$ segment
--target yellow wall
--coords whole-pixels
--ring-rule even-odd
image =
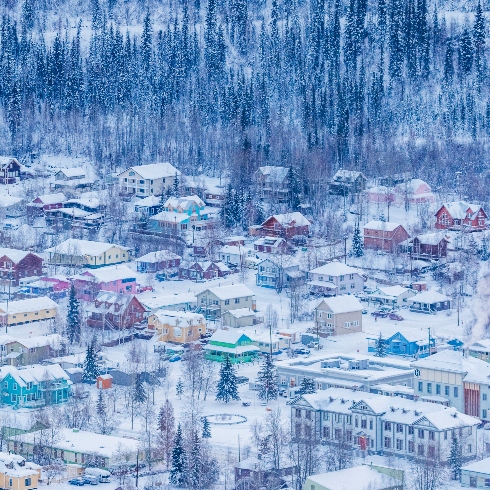
[[[28,323],[43,320],[50,319],[54,319],[56,315],[57,311],[55,308],[51,308],[30,312],[24,312],[13,314],[8,314],[8,325],[13,325],[21,323]]]
[[[100,255],[93,255],[95,256],[87,255],[85,261],[89,266],[109,265],[123,262],[127,262],[129,259],[129,251],[124,250],[117,246],[114,246],[104,253]]]
[[[420,368],[420,379],[430,381],[454,385],[460,385],[462,382],[462,374],[441,371],[428,369]]]
[[[175,335],[174,326],[167,324],[161,324],[156,315],[151,315],[148,320],[148,324],[150,328],[154,328],[159,336],[158,341],[168,342],[185,343],[189,341],[200,339],[200,336],[206,333],[206,327],[204,324],[188,325],[179,326],[182,335],[180,336]],[[192,335],[187,335],[190,330]]]

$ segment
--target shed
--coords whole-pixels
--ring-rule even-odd
[[[98,375],[96,382],[96,385],[98,389],[102,389],[103,390],[112,388],[112,383],[113,377],[109,374]]]
[[[480,461],[474,462],[462,467],[461,470],[461,487],[486,488],[490,487],[490,458],[487,458]]]

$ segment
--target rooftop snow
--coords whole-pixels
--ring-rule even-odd
[[[351,295],[341,295],[322,300],[318,307],[324,304],[335,314],[346,313],[350,312],[361,311],[363,307],[360,302],[355,296]]]
[[[21,300],[11,301],[8,302],[8,307],[6,302],[0,303],[0,312],[6,315],[7,309],[9,315],[21,313],[35,312],[40,310],[44,310],[57,309],[59,305],[47,296],[41,296],[43,297],[25,299]]]
[[[12,262],[16,264],[18,263],[25,258],[28,254],[32,254],[36,256],[39,256],[33,252],[14,249],[8,248],[0,248],[0,258],[4,256],[8,257]]]
[[[199,294],[204,294],[207,290],[213,294],[221,300],[225,300],[250,296],[254,296],[254,294],[246,285],[242,284],[235,284],[237,285],[220,286],[206,289]]]
[[[138,166],[133,166],[129,168],[134,171],[144,179],[157,179],[169,177],[177,175],[181,175],[181,172],[168,162],[161,163],[157,163]]]
[[[99,283],[102,282],[106,283],[119,280],[130,278],[135,278],[136,276],[135,272],[122,263],[117,265],[109,266],[98,269],[94,269],[87,272],[86,274],[74,276],[75,279],[84,280],[90,280],[89,275],[93,276]]]
[[[363,228],[365,230],[389,231],[393,231],[401,225],[397,223],[391,222],[386,222],[377,220],[373,220],[364,225]]]
[[[157,263],[163,261],[181,259],[180,256],[168,250],[162,250],[154,252],[150,252],[136,259],[138,263],[139,262],[152,263]]]
[[[109,243],[77,239],[70,238],[53,247],[46,249],[46,252],[51,253],[55,253],[65,255],[69,255],[80,256],[84,255],[93,256],[100,255],[106,252],[112,248],[117,247],[123,250],[129,250],[129,248]]]
[[[336,276],[352,274],[362,274],[362,270],[347,265],[338,261],[334,261],[327,263],[308,272],[318,274],[323,274],[329,276]]]
[[[449,301],[451,299],[446,296],[434,290],[427,290],[429,291],[424,291],[412,297],[407,300],[408,302],[412,302],[430,304]]]

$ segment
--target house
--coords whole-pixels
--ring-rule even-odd
[[[71,394],[71,382],[67,373],[57,364],[49,364],[44,366],[39,364],[35,364],[30,366],[19,368],[11,366],[4,366],[0,368],[0,382],[2,385],[2,403],[12,406],[30,408],[41,407],[45,405],[58,404],[67,401]]]
[[[311,292],[321,295],[327,295],[334,296],[338,294],[346,294],[349,292],[353,294],[364,291],[364,278],[361,270],[347,265],[337,261],[333,261],[316,268],[308,272],[308,284]]]
[[[162,205],[160,198],[153,195],[151,195],[145,198],[137,200],[134,205],[134,211],[139,214],[143,217],[147,217],[156,215],[161,209]]]
[[[435,228],[441,230],[458,230],[462,229],[469,232],[476,231],[480,231],[486,229],[486,223],[487,215],[481,206],[477,204],[468,203],[464,201],[458,201],[443,204],[435,214],[436,219]]]
[[[37,197],[29,203],[27,205],[27,214],[28,222],[32,225],[33,220],[38,217],[43,217],[46,211],[62,208],[63,207],[63,203],[67,201],[65,194],[60,192],[61,193],[56,193],[41,195]]]
[[[475,488],[486,488],[490,487],[490,458],[486,458],[466,465],[461,467],[461,487],[468,488],[468,487]]]
[[[366,198],[369,203],[378,204],[390,204],[394,202],[394,196],[393,192],[390,188],[383,186],[377,186],[365,190],[364,194],[365,194]]]
[[[324,391],[298,396],[291,404],[291,418],[293,430],[303,434],[305,430],[310,431],[311,436],[328,444],[335,444],[342,440],[354,449],[364,451],[370,449],[371,453],[418,459],[427,459],[446,463],[449,457],[453,438],[458,438],[461,443],[461,455],[463,459],[474,459],[477,454],[477,428],[480,423],[480,419],[465,414],[452,407],[447,407],[439,404],[336,388],[330,388]]]
[[[404,470],[369,464],[364,464],[361,466],[356,466],[351,468],[314,475],[308,476],[303,486],[303,490],[346,490],[346,482],[356,482],[356,490],[405,490],[404,480],[405,481]]]
[[[22,278],[41,276],[42,274],[43,259],[38,255],[32,252],[8,248],[0,248],[0,284],[8,285],[10,282],[10,286],[15,287],[19,286],[20,280]]]
[[[490,362],[490,339],[483,339],[474,343],[468,347],[469,354],[472,356],[485,361]]]
[[[434,397],[438,402],[442,399],[461,412],[485,420],[490,420],[490,364],[482,360],[470,356],[460,351],[448,349],[411,363],[411,365],[415,370],[415,394],[421,397]]]
[[[168,162],[136,166],[132,166],[118,175],[119,184],[122,191],[129,194],[133,194],[137,197],[144,198],[153,195],[158,196],[166,193],[169,189],[173,187],[176,179],[181,175],[180,171]]]
[[[121,293],[117,292],[101,290],[97,295],[93,303],[86,307],[87,317],[87,325],[91,327],[119,330],[130,328],[143,322],[147,316],[147,311],[134,294]]]
[[[289,239],[295,236],[308,236],[311,222],[299,212],[293,212],[289,213],[272,215],[260,225],[256,226],[251,226],[248,233],[253,236],[257,236],[280,237]]]
[[[33,490],[37,489],[39,480],[41,476],[41,466],[31,462],[26,461],[23,457],[15,454],[0,452],[0,487],[5,489],[28,490]]]
[[[149,226],[153,229],[164,232],[170,230],[178,231],[187,230],[200,231],[206,229],[216,221],[219,209],[214,207],[206,206],[202,200],[195,195],[178,198],[170,198],[164,203],[161,211],[157,214],[151,217],[149,221]]]
[[[358,299],[352,295],[342,295],[323,299],[315,309],[315,327],[320,336],[325,337],[347,334],[362,331],[362,313],[363,307]]]
[[[206,333],[206,325],[203,314],[188,312],[179,312],[161,309],[151,315],[148,320],[148,328],[157,332],[158,337],[157,341],[164,342],[186,343],[198,340]]]
[[[3,220],[3,229],[6,230],[12,229],[15,224],[20,224],[20,221],[14,221],[25,216],[26,212],[25,209],[24,198],[20,197],[14,196],[8,194],[6,195],[0,196],[0,219]]]
[[[93,301],[100,291],[104,291],[129,295],[133,295],[137,293],[138,285],[136,278],[135,272],[130,269],[125,265],[115,265],[84,272],[71,278],[77,293],[77,297],[86,301]]]
[[[299,265],[281,266],[269,259],[265,259],[259,263],[256,275],[256,285],[259,286],[269,288],[273,288],[281,290],[292,285],[300,284],[304,280],[305,276],[299,269]]]
[[[18,293],[28,295],[29,297],[36,296],[48,296],[54,300],[66,297],[72,283],[64,276],[52,276],[50,277],[40,277],[38,280],[30,281],[24,284],[19,288]]]
[[[400,248],[402,251],[410,254],[412,259],[420,259],[424,260],[433,259],[438,259],[447,257],[447,248],[449,241],[449,236],[444,232],[437,232],[435,233],[430,233],[419,235],[413,238],[404,241],[400,243]]]
[[[205,190],[204,197],[204,201],[207,205],[212,206],[221,207],[225,201],[226,193],[226,185],[215,185],[208,183]]]
[[[429,340],[430,342],[430,351],[432,354],[435,349],[436,341],[435,337],[429,337],[428,333],[424,332],[419,332],[412,330],[407,330],[402,333],[398,331],[390,337],[384,340],[386,351],[386,353],[391,355],[410,356],[417,358],[421,358],[429,356]],[[378,337],[368,337],[368,352],[376,352]]]
[[[97,389],[106,390],[106,389],[110,389],[112,388],[112,384],[113,378],[111,374],[102,374],[97,377],[96,381],[96,385]]]
[[[237,285],[220,286],[206,289],[197,294],[197,302],[198,310],[204,314],[207,319],[215,319],[221,317],[225,311],[244,308],[250,308],[256,312],[256,305],[255,296],[251,290],[243,284],[235,284]]]
[[[239,267],[243,265],[245,257],[249,256],[253,253],[251,249],[240,244],[236,245],[225,245],[220,249],[218,251],[218,256],[220,261],[224,263],[228,266]]]
[[[289,168],[285,167],[271,166],[259,167],[255,174],[255,186],[259,199],[264,200],[278,202],[286,202],[288,197],[288,183],[290,172]]]
[[[0,360],[2,364],[5,363],[14,366],[22,366],[39,363],[44,360],[57,356],[62,348],[61,338],[59,334],[51,334],[44,336],[38,336],[21,339],[8,336],[1,337],[1,349]]]
[[[274,354],[278,354],[291,347],[291,339],[288,337],[279,333],[273,333],[272,335],[268,328],[260,328],[241,331],[251,339],[253,344],[259,348],[261,354],[267,354],[271,352]]]
[[[55,178],[54,183],[51,184],[54,190],[61,189],[73,190],[77,189],[86,188],[90,188],[94,184],[94,180],[86,177],[86,172],[83,168],[79,167],[69,168],[61,169],[55,173]]]
[[[104,222],[103,207],[98,198],[90,197],[82,197],[71,199],[64,202],[61,208],[50,209],[45,211],[46,223],[51,226],[57,225],[61,225],[65,228],[74,227],[89,229],[98,229]]]
[[[364,236],[364,248],[389,252],[393,252],[397,249],[399,244],[410,237],[410,236],[403,226],[397,223],[373,220],[363,226]]]
[[[50,440],[50,444],[45,448],[50,450],[55,458],[59,458],[66,464],[85,464],[97,458],[100,467],[106,469],[110,468],[119,461],[123,459],[126,463],[135,464],[139,455],[140,461],[144,459],[143,451],[139,449],[140,443],[137,439],[107,435],[75,429],[60,429],[57,438]],[[39,440],[42,435],[37,431],[14,436],[9,439],[8,446],[10,450],[29,458],[35,454]]]
[[[201,263],[197,262],[191,263],[187,262],[183,262],[179,268],[179,279],[187,279],[197,281],[207,280],[224,277],[228,276],[232,271],[223,263],[219,262],[206,261]]]
[[[20,176],[21,166],[16,158],[6,156],[2,156],[0,159],[0,184],[11,184],[16,183]]]
[[[254,250],[256,252],[276,254],[291,254],[294,249],[284,238],[271,236],[267,236],[260,238],[256,239],[253,244]]]
[[[0,321],[1,325],[10,327],[11,326],[24,324],[38,321],[55,319],[58,311],[58,304],[48,297],[42,297],[19,300],[4,302],[0,303]]]
[[[407,303],[408,298],[415,296],[417,293],[416,291],[409,288],[406,288],[399,285],[394,286],[378,287],[375,291],[370,294],[366,296],[369,301],[373,301],[381,303],[381,304],[400,308]]]
[[[45,250],[49,257],[48,261],[51,265],[80,266],[94,268],[117,264],[129,261],[130,255],[129,248],[108,243],[77,239],[70,238],[59,244]]]
[[[330,194],[345,196],[349,194],[357,194],[363,191],[366,187],[367,180],[365,176],[360,172],[342,169],[339,169],[329,183],[329,190]]]
[[[215,331],[209,339],[209,343],[203,347],[206,359],[223,362],[228,354],[231,363],[239,363],[250,362],[257,357],[259,350],[248,336],[237,330],[220,330]]]
[[[407,388],[413,387],[414,372],[408,361],[355,354],[346,355],[332,353],[319,358],[305,359],[289,359],[281,361],[277,366],[279,385],[284,388],[292,388],[300,386],[302,381],[305,377],[314,379],[318,390],[336,387],[367,392],[371,391],[372,387],[382,384],[398,385]]]
[[[416,312],[434,314],[440,311],[450,309],[450,298],[434,290],[426,290],[406,300],[410,305],[410,310]]]
[[[139,300],[151,314],[160,309],[163,309],[175,311],[188,311],[195,310],[197,306],[197,302],[195,294],[191,292],[187,293],[178,293],[164,295],[156,294],[153,292],[147,291],[138,295]]]
[[[399,207],[403,205],[418,204],[430,204],[434,202],[435,198],[431,188],[426,182],[420,179],[411,179],[401,183],[397,184],[394,189],[394,193],[395,199],[394,204]]]
[[[275,468],[271,458],[259,453],[255,456],[251,456],[238,462],[235,467],[235,488],[247,488],[247,483],[252,481],[256,488],[267,488],[268,481],[290,481],[292,476],[297,473],[297,469],[295,465],[286,458],[281,458],[281,468]]]
[[[154,252],[150,252],[136,259],[137,271],[143,273],[154,273],[164,271],[170,272],[177,271],[182,259],[182,257],[168,250],[162,250]]]
[[[222,315],[222,325],[225,326],[235,328],[250,326],[254,325],[256,322],[256,312],[249,308],[241,308],[232,310],[225,311]]]

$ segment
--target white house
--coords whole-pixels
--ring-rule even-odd
[[[160,195],[173,186],[175,181],[175,177],[179,177],[182,173],[168,162],[163,163],[159,163],[136,166],[131,167],[118,175],[119,183],[121,189],[129,194],[134,194],[138,197],[147,197],[153,195]]]
[[[372,300],[377,301],[386,305],[393,306],[401,307],[402,305],[407,303],[408,298],[415,296],[417,292],[411,289],[403,287],[399,285],[383,287],[378,287],[375,291],[367,296],[370,301]]]
[[[357,293],[363,291],[364,287],[364,278],[361,270],[354,267],[349,266],[338,261],[333,261],[316,268],[308,272],[308,281],[311,291],[321,294],[334,296],[338,294]]]

